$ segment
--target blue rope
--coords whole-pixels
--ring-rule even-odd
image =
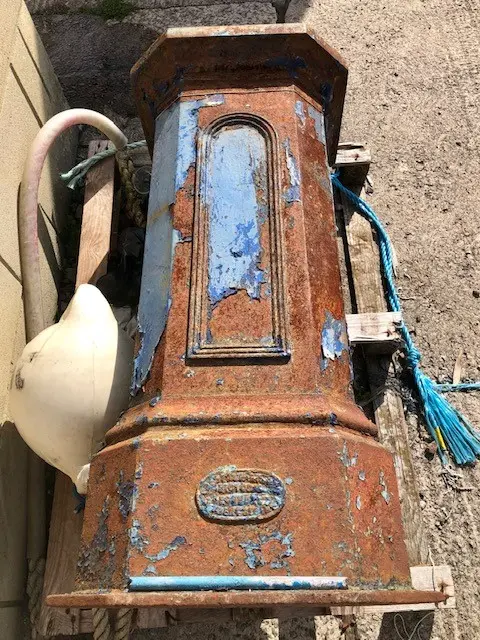
[[[402,320],[400,331],[403,338],[406,362],[412,373],[428,432],[437,444],[438,453],[443,464],[447,463],[445,452],[449,450],[457,464],[473,464],[480,455],[480,434],[439,392],[439,385],[435,384],[420,368],[421,355],[414,343],[407,327]],[[368,204],[342,184],[337,170],[332,176],[332,184],[351,201],[354,206],[371,224],[377,235],[382,267],[386,289],[386,296],[389,307],[392,311],[402,311],[401,304],[395,285],[393,265],[393,251],[389,237],[380,220]],[[452,388],[458,385],[447,385]],[[451,388],[443,390],[456,390]]]
[[[442,393],[451,392],[461,392],[476,391],[480,390],[480,382],[476,382],[474,383],[462,383],[452,384],[454,383],[436,384],[434,385],[437,391]]]
[[[73,189],[83,184],[84,178],[90,169],[99,162],[104,159],[115,155],[119,150],[114,147],[111,147],[94,155],[78,164],[69,171],[60,175],[61,179],[67,183],[68,188]],[[146,140],[140,140],[126,145],[125,149],[132,149],[144,146],[146,145]]]

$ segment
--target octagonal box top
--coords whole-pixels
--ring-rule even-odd
[[[209,92],[235,88],[255,88],[296,85],[322,105],[325,118],[326,140],[329,162],[333,164],[338,143],[347,79],[347,68],[341,57],[304,24],[273,24],[268,25],[180,28],[169,29],[157,39],[132,69],[131,76],[136,103],[150,149],[153,150],[154,122],[158,114],[183,91],[193,90]]]

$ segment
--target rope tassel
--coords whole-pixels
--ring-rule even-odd
[[[480,432],[475,429],[460,412],[451,405],[440,393],[442,386],[435,384],[420,368],[421,355],[416,346],[406,325],[402,321],[400,331],[404,341],[404,347],[407,366],[411,369],[422,411],[428,431],[435,442],[442,464],[447,464],[446,451],[448,450],[457,464],[473,464],[480,455]],[[386,298],[391,311],[402,312],[401,303],[396,289],[393,266],[394,254],[388,234],[372,208],[362,199],[342,184],[337,170],[332,176],[332,184],[351,201],[357,211],[367,219],[377,233],[381,263],[386,287]]]

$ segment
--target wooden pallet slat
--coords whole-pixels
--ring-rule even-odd
[[[43,635],[49,636],[62,635],[74,635],[92,631],[91,617],[78,609],[72,608],[68,610],[47,607],[44,602],[47,594],[65,593],[73,590],[83,519],[83,514],[74,512],[77,504],[70,478],[57,471],[56,477],[49,536],[42,605],[39,618],[38,630]],[[111,157],[103,160],[88,172],[86,179],[84,207],[76,283],[76,287],[84,283],[94,283],[106,273],[111,231],[114,190],[115,158]],[[93,140],[89,145],[89,157],[107,148],[109,142],[101,140]]]
[[[401,505],[405,537],[409,559],[412,566],[428,563],[428,547],[424,531],[418,491],[408,439],[408,432],[405,420],[402,400],[398,393],[388,384],[388,379],[396,378],[390,356],[377,357],[366,354],[367,373],[374,403],[375,421],[379,430],[379,439],[394,456],[396,474]],[[356,211],[351,202],[342,194],[341,198],[347,239],[348,255],[353,282],[357,309],[357,313],[382,313],[388,311],[383,288],[378,247],[370,223]],[[362,145],[340,145],[339,153],[341,157],[341,180],[362,197],[366,196],[363,189],[369,168],[368,152]],[[358,157],[362,157],[362,165],[358,164]],[[363,173],[358,174],[360,166]],[[351,170],[355,174],[352,180]]]

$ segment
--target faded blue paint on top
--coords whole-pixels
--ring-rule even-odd
[[[170,284],[173,258],[176,243],[191,240],[182,237],[180,233],[173,229],[170,208],[175,203],[177,191],[182,188],[187,177],[189,168],[195,160],[198,122],[198,110],[203,107],[221,104],[224,100],[223,95],[215,95],[196,101],[176,102],[158,116],[156,122],[151,184],[149,200],[143,269],[138,316],[138,330],[140,338],[140,347],[134,363],[134,370],[130,393],[134,395],[146,381],[156,349],[165,328],[171,303],[170,296]]]
[[[306,116],[304,108],[304,105],[302,100],[297,100],[295,104],[295,112],[297,116],[301,122],[302,126],[305,126],[306,120]]]
[[[345,324],[342,319],[336,320],[328,310],[326,313],[326,319],[322,329],[321,340],[322,352],[323,356],[321,364],[323,370],[328,366],[328,360],[334,360],[341,357],[344,351],[348,350],[348,345],[347,341]]]
[[[212,309],[223,299],[244,289],[251,299],[260,299],[261,286],[266,280],[265,273],[260,267],[262,249],[260,235],[260,226],[266,218],[267,210],[266,200],[268,187],[267,172],[267,152],[265,140],[257,129],[248,125],[224,127],[214,133],[208,144],[205,171],[206,180],[202,186],[201,198],[209,217],[209,235],[208,294]]]
[[[315,128],[316,136],[319,141],[325,146],[325,135],[324,120],[323,113],[314,107],[310,105],[308,107],[308,112],[309,116],[313,119]]]
[[[290,146],[290,141],[287,137],[283,144],[285,151],[287,167],[289,174],[290,185],[284,193],[284,197],[287,202],[290,203],[301,200],[301,190],[300,186],[301,182],[300,177],[300,171]]]

